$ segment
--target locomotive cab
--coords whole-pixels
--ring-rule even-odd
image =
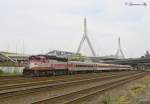
[[[48,63],[48,57],[44,55],[38,55],[34,56],[30,56],[28,60],[28,63],[25,67],[23,71],[23,75],[26,76],[33,76],[37,74],[38,70],[39,70],[41,65],[44,63],[44,64]]]

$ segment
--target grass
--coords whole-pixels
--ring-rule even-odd
[[[118,100],[117,97],[113,96],[110,95],[110,93],[106,92],[102,98],[101,103],[104,104],[116,104],[117,100]]]
[[[0,76],[4,73],[2,72],[4,71],[0,70]]]
[[[20,73],[19,72],[15,70],[12,72],[4,72],[4,71],[0,69],[0,76],[17,76],[22,74]]]
[[[100,104],[128,104],[128,102],[127,102],[125,97],[123,96],[115,96],[107,92],[107,93],[104,94],[101,99]],[[99,104],[99,103],[98,102],[98,104]]]
[[[145,77],[139,82],[135,84],[134,84],[128,88],[127,89],[129,90],[124,91],[127,93],[120,95],[116,95],[109,93],[108,92],[104,94],[100,100],[101,101],[97,103],[100,104],[133,104],[130,102],[134,101],[132,100],[137,98],[136,97],[140,95],[144,90],[145,89],[147,88],[150,83],[150,76],[146,76],[148,77]]]

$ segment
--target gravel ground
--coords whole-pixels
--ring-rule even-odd
[[[75,90],[81,89],[81,87],[80,85],[75,85],[77,86],[74,86],[66,88],[58,89],[57,91],[49,90],[44,91],[39,93],[40,92],[34,93],[29,94],[31,95],[26,96],[12,97],[11,98],[6,100],[6,98],[4,102],[0,101],[0,104],[29,104],[34,101],[36,101],[47,98],[51,96],[55,96],[61,94],[59,93],[63,94],[66,93],[66,89],[67,91],[67,92]],[[150,100],[150,86],[141,94],[140,95],[136,100],[138,103],[131,103],[134,104],[150,104],[150,101],[146,103],[146,101]],[[111,95],[118,95],[122,96],[121,95],[126,93],[126,92],[129,88],[129,86],[131,86],[135,84],[136,82],[137,84],[139,80],[133,82],[131,82],[127,84],[126,84],[123,86],[118,87],[118,88],[111,91],[110,90]],[[94,98],[89,99],[81,103],[82,104],[102,104],[100,102],[101,95],[99,96],[97,96]],[[107,81],[103,81],[101,82],[96,82],[98,83],[92,82],[87,85],[83,86],[82,87],[83,88],[87,88],[87,87],[95,85],[101,83],[101,84]]]

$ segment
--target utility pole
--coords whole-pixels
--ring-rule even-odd
[[[24,41],[24,39],[22,45],[23,45],[22,50],[23,56],[25,51]]]
[[[16,55],[17,53],[17,47],[18,49],[17,44],[17,40],[16,43]]]

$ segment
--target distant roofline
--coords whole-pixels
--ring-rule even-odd
[[[55,51],[64,52],[73,53],[77,53],[75,52],[66,51],[58,50],[54,50],[50,51],[47,53]]]

